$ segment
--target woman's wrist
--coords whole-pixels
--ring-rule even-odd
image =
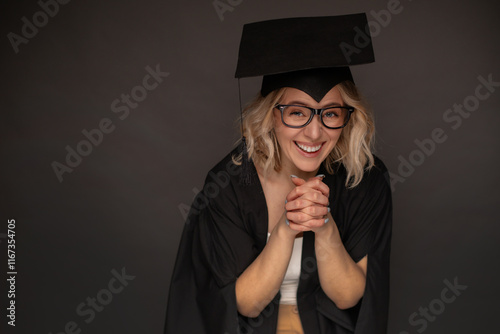
[[[324,225],[315,229],[314,228],[315,235],[315,239],[326,240],[324,241],[335,242],[340,242],[341,244],[340,235],[338,229],[334,220],[330,212],[326,216]]]
[[[286,211],[285,211],[280,220],[278,224],[276,224],[275,228],[272,233],[277,233],[280,237],[286,239],[290,241],[293,241],[298,233],[300,233],[300,231],[292,230],[294,229],[290,228],[289,223],[287,223],[286,216]]]

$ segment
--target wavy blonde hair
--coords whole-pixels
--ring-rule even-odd
[[[356,87],[352,82],[346,81],[337,85],[343,102],[355,109],[348,123],[344,128],[335,146],[323,163],[329,173],[333,175],[335,164],[342,163],[347,171],[346,187],[353,188],[360,183],[365,170],[368,170],[374,166],[374,158],[372,153],[375,129],[372,112]],[[262,97],[260,93],[243,111],[243,134],[246,138],[247,143],[248,157],[266,172],[271,168],[279,172],[281,168],[280,148],[274,130],[274,122],[273,109],[285,93],[286,88],[281,88],[270,93],[266,97]],[[233,161],[237,164],[241,163],[242,155],[233,156]]]

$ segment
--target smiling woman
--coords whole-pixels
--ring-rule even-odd
[[[261,91],[242,113],[242,142],[207,174],[206,185],[215,182],[214,177],[230,166],[238,172],[230,175],[228,183],[216,196],[207,196],[205,188],[198,196],[210,199],[203,208],[193,205],[182,238],[171,284],[165,329],[165,333],[282,333],[347,333],[370,334],[385,333],[387,325],[390,245],[392,210],[390,187],[386,167],[371,151],[374,128],[372,115],[354,83],[348,65],[360,64],[374,61],[371,43],[357,54],[345,59],[340,46],[344,43],[354,43],[358,29],[365,31],[367,23],[364,13],[344,16],[284,19],[249,24],[244,27],[236,77],[264,75]]]

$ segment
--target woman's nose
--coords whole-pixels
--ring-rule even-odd
[[[320,116],[319,115],[315,115],[311,121],[304,129],[304,134],[308,137],[314,140],[314,139],[318,139],[321,135],[323,125],[322,124],[320,120]]]

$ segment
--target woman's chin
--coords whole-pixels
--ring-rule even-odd
[[[295,168],[296,168],[301,172],[306,173],[310,173],[315,172],[320,168],[321,164],[321,162],[312,162],[308,163],[300,162],[296,164],[295,163]]]

